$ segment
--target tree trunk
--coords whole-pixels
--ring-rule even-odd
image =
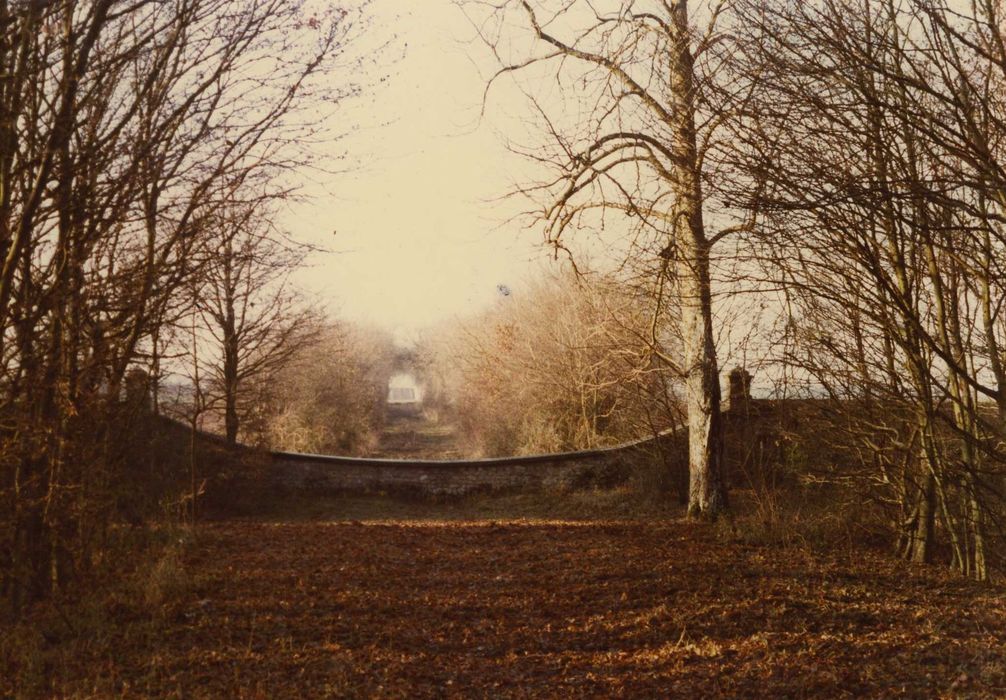
[[[905,555],[907,560],[917,563],[930,563],[932,559],[931,547],[934,535],[936,497],[935,492],[936,485],[934,476],[931,471],[926,475],[925,480],[918,493],[914,520],[909,533],[909,540]]]
[[[678,39],[671,60],[670,82],[674,122],[672,150],[675,160],[673,187],[675,196],[674,232],[677,257],[677,286],[681,313],[689,436],[689,463],[690,479],[688,513],[692,516],[714,517],[727,506],[723,475],[723,459],[718,366],[713,334],[709,258],[710,247],[704,231],[702,187],[697,152],[695,117],[694,61],[689,40],[687,0],[677,0],[673,7],[673,21]]]
[[[679,265],[679,281],[686,378],[686,404],[688,419],[689,461],[689,515],[714,517],[726,507],[726,498],[723,476],[723,460],[719,380],[715,347],[713,342],[707,253],[703,250],[686,252],[690,245],[680,245],[682,261]],[[682,276],[682,267],[690,269]]]
[[[238,369],[236,352],[228,348],[225,358],[224,371],[225,415],[225,434],[228,444],[236,444],[239,428],[239,417],[237,407],[238,381],[237,375]]]

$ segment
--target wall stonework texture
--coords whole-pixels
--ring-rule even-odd
[[[669,436],[612,448],[560,454],[467,461],[408,461],[335,457],[273,452],[271,475],[278,487],[300,493],[328,493],[349,492],[360,493],[391,492],[430,496],[459,496],[477,492],[527,490],[569,490],[614,486],[628,481],[636,470],[661,458],[660,450],[675,440]]]

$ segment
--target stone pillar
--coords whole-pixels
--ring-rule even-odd
[[[737,367],[730,371],[728,378],[729,385],[728,394],[728,409],[732,411],[746,411],[751,398],[750,391],[752,376],[748,371],[740,367]]]
[[[128,371],[125,378],[125,403],[133,410],[137,410],[143,413],[150,413],[152,406],[152,399],[150,389],[150,378],[147,372],[137,367]]]

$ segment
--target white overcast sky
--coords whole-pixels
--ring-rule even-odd
[[[540,246],[540,233],[506,221],[527,204],[498,199],[527,174],[528,163],[506,151],[500,124],[508,118],[506,105],[497,104],[483,120],[479,118],[486,73],[494,66],[483,45],[470,41],[472,30],[452,0],[376,0],[370,11],[372,27],[365,41],[377,43],[397,34],[383,64],[362,78],[364,83],[389,75],[340,113],[346,127],[361,127],[339,145],[361,164],[349,173],[306,184],[309,201],[294,206],[281,221],[297,238],[329,247],[333,253],[314,256],[312,267],[296,279],[338,317],[370,323],[404,335],[451,318],[477,311],[498,298],[497,284],[517,285],[546,262],[550,254]]]

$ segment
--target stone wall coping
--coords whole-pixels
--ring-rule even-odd
[[[565,462],[604,456],[642,446],[646,444],[674,434],[676,430],[670,429],[661,432],[654,436],[650,436],[612,446],[576,451],[518,456],[452,460],[400,459],[355,457],[276,451],[268,453],[275,459],[349,466],[402,467],[428,468],[435,467],[455,468],[478,467],[502,467],[527,464]]]

